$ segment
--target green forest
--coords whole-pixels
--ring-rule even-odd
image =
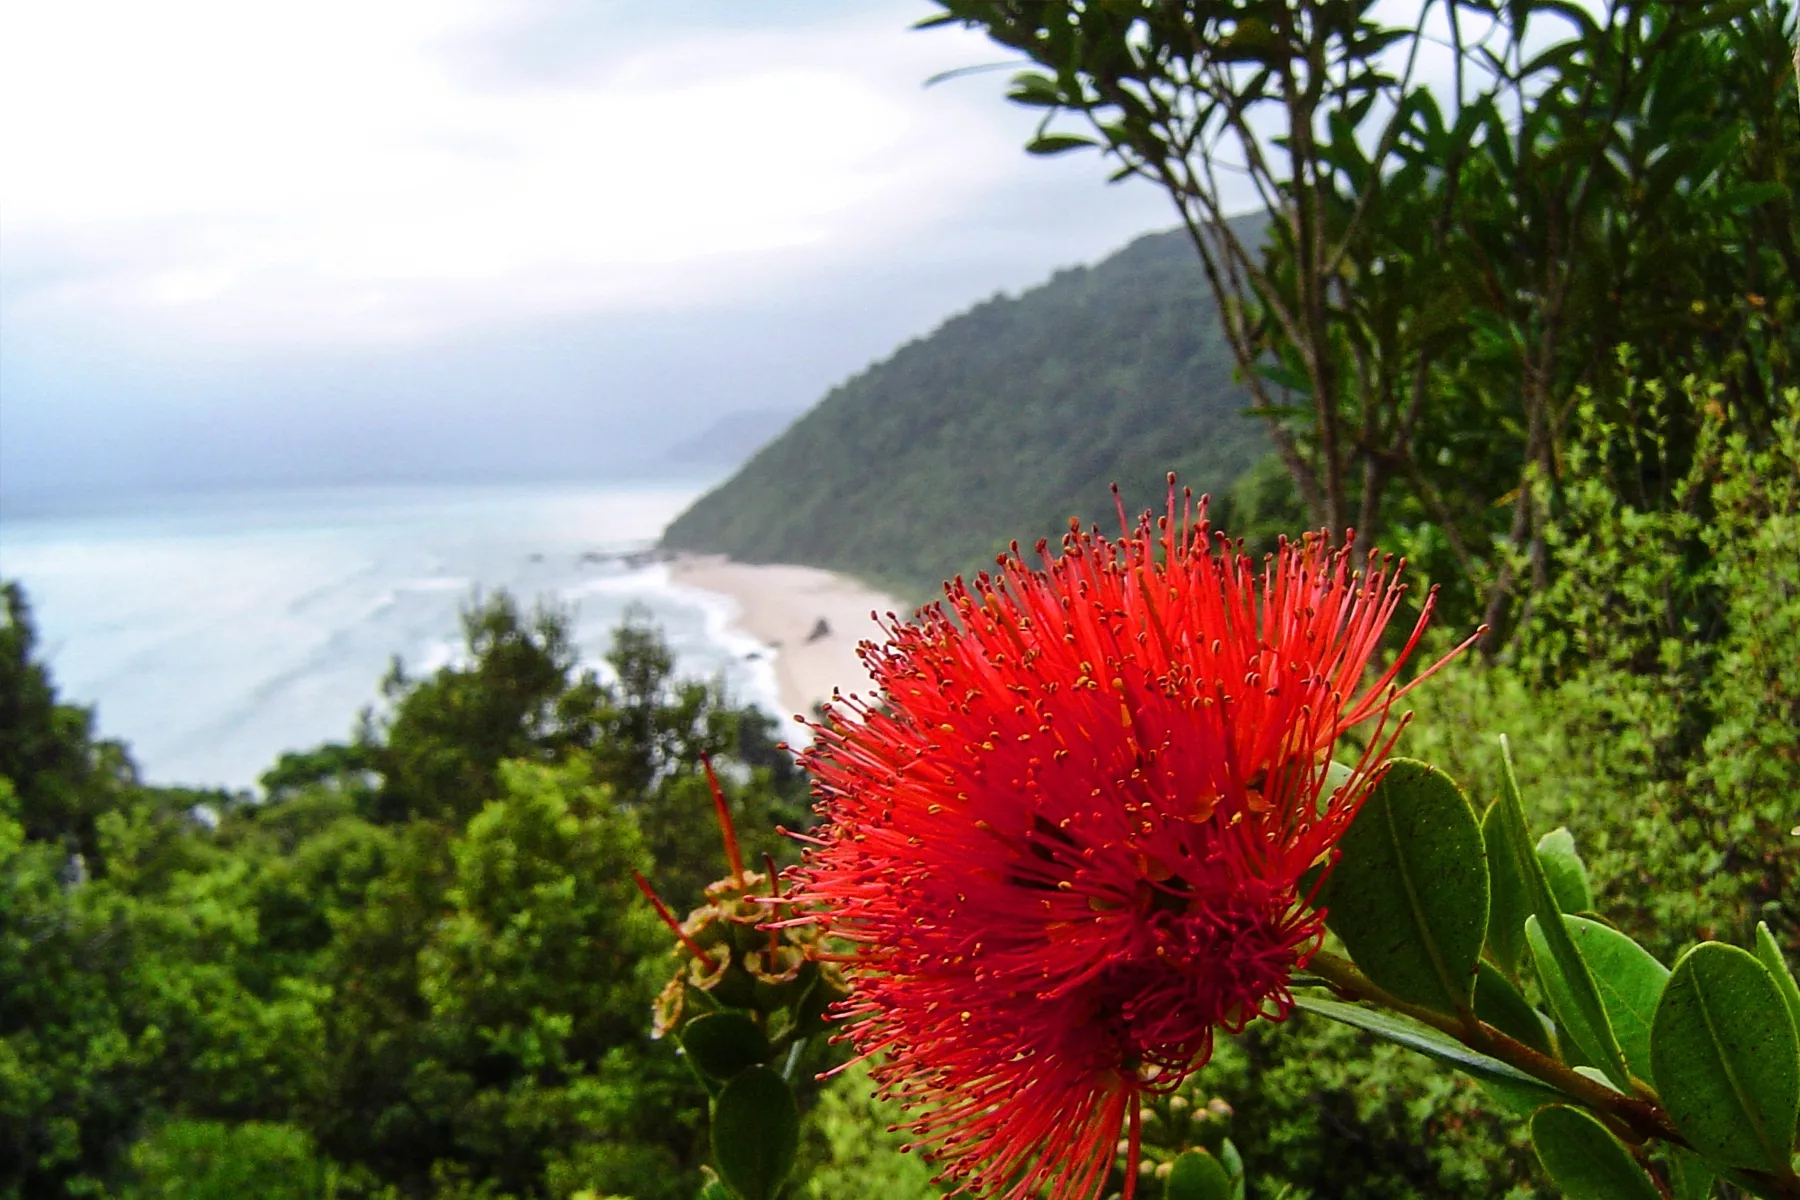
[[[1012,97],[1046,116],[1032,151],[1095,155],[1095,171],[1139,175],[1168,190],[1184,225],[1019,297],[989,300],[836,389],[804,420],[668,529],[667,546],[839,569],[924,600],[938,581],[1085,518],[1107,520],[1115,481],[1133,510],[1160,504],[1166,471],[1220,498],[1213,516],[1253,552],[1321,525],[1406,556],[1414,585],[1440,588],[1432,651],[1488,626],[1476,648],[1417,692],[1399,751],[1442,766],[1484,807],[1502,788],[1497,734],[1510,735],[1531,827],[1570,834],[1591,905],[1664,960],[1707,938],[1744,945],[1765,921],[1791,964],[1800,961],[1800,136],[1793,3],[1457,5],[1471,79],[1446,103],[1380,56],[1422,32],[1378,26],[1368,5],[939,2],[943,20],[973,25],[1028,61]],[[283,755],[251,796],[150,786],[44,667],[26,597],[8,584],[0,617],[0,1196],[688,1200],[705,1186],[707,1092],[668,1043],[651,1038],[651,1003],[672,972],[671,938],[630,879],[641,870],[679,914],[727,871],[701,760],[718,766],[747,858],[793,862],[809,789],[763,714],[731,704],[714,684],[677,678],[658,631],[635,621],[616,632],[605,679],[576,658],[565,615],[504,596],[470,604],[464,663],[415,677],[397,665],[344,741]],[[1233,1140],[1257,1200],[1477,1200],[1553,1196],[1519,1121],[1475,1084],[1339,1025],[1301,1015],[1233,1035],[1144,1135],[1178,1145]],[[803,1092],[805,1127],[788,1197],[934,1197],[931,1165],[899,1152],[898,1115],[855,1068]],[[1259,151],[1272,209],[1226,223],[1207,163],[1224,136]],[[1274,136],[1232,116],[1275,95],[1309,136]],[[1311,38],[1329,86],[1282,90]]]
[[[662,893],[685,907],[724,869],[699,760],[709,754],[729,775],[748,843],[787,854],[772,826],[804,823],[804,789],[761,713],[725,706],[714,686],[671,679],[671,656],[652,628],[621,627],[608,656],[618,683],[603,684],[573,660],[563,615],[525,612],[503,596],[471,608],[465,626],[469,665],[413,680],[397,668],[383,684],[384,705],[347,741],[281,757],[254,796],[153,788],[137,781],[127,748],[95,739],[88,711],[61,702],[34,651],[33,622],[18,588],[7,587],[0,653],[0,1195],[144,1197],[691,1194],[703,1095],[677,1060],[647,1038],[667,935],[638,895],[629,872],[654,869]]]

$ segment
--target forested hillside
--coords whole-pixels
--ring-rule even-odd
[[[983,568],[1010,537],[1055,536],[1072,515],[1109,522],[1108,486],[1117,481],[1133,508],[1156,502],[1170,469],[1199,490],[1223,491],[1266,450],[1263,433],[1246,408],[1194,250],[1184,233],[1145,236],[1095,267],[1069,269],[1015,299],[997,295],[835,389],[809,414],[669,526],[663,542],[671,549],[726,553],[741,561],[805,563],[848,572],[922,599],[949,575]]]

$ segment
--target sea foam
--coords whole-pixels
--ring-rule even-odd
[[[102,734],[127,741],[146,777],[155,782],[248,788],[282,751],[346,738],[364,707],[380,707],[379,682],[396,655],[414,677],[461,661],[460,618],[476,596],[505,589],[526,605],[542,600],[573,610],[573,632],[585,665],[599,670],[613,631],[633,611],[661,628],[683,676],[722,680],[733,698],[780,715],[768,649],[732,628],[732,601],[671,583],[667,569],[643,553],[699,488],[570,486],[343,489],[150,502],[113,513],[0,521],[0,572],[25,584],[40,632],[40,649],[67,701],[95,706]]]

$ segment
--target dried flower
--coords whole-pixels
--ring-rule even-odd
[[[1317,947],[1323,920],[1299,887],[1302,874],[1328,858],[1381,769],[1401,722],[1387,722],[1397,671],[1422,634],[1430,599],[1397,660],[1366,689],[1357,687],[1403,592],[1389,563],[1372,557],[1361,576],[1320,536],[1286,544],[1259,568],[1206,525],[1204,501],[1176,506],[1172,480],[1167,517],[1141,520],[1113,541],[1074,526],[1054,559],[1040,542],[1043,570],[1029,569],[1014,546],[995,574],[947,586],[947,600],[905,625],[889,614],[887,644],[862,648],[883,702],[839,701],[804,756],[827,824],[797,878],[826,930],[851,944],[852,995],[840,1012],[886,1094],[908,1103],[920,1145],[945,1164],[945,1177],[980,1195],[1090,1197],[1105,1183],[1122,1135],[1128,1150],[1126,1196],[1135,1188],[1140,1094],[1170,1091],[1210,1056],[1215,1026],[1236,1032],[1257,1016],[1280,1021],[1293,1006],[1287,978]],[[1378,722],[1354,771],[1328,779],[1332,743],[1351,724]]]
[[[675,971],[652,1005],[652,1038],[679,1035],[691,1018],[727,1008],[748,1012],[772,1042],[804,1040],[822,1029],[824,1011],[846,993],[839,969],[817,952],[821,929],[810,923],[784,919],[781,877],[771,856],[764,855],[766,872],[747,871],[724,793],[709,759],[702,757],[730,874],[704,888],[705,904],[692,910],[685,921],[679,921],[640,872],[632,872],[638,887],[674,936]]]

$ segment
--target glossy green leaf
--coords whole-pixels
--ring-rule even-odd
[[[1357,966],[1376,984],[1399,998],[1446,1013],[1471,1011],[1476,970],[1488,923],[1487,870],[1479,825],[1463,793],[1445,774],[1424,763],[1396,759],[1339,843],[1342,855],[1323,888],[1328,926],[1344,943]]]
[[[694,1018],[681,1032],[680,1039],[683,1049],[698,1070],[711,1079],[722,1081],[730,1079],[747,1067],[766,1062],[770,1056],[770,1046],[764,1033],[747,1014],[733,1011],[721,1011]]]
[[[1578,1109],[1560,1104],[1541,1108],[1531,1119],[1531,1134],[1536,1153],[1545,1170],[1571,1200],[1662,1200],[1653,1182],[1624,1146],[1595,1119]]]
[[[799,1139],[799,1117],[793,1093],[782,1077],[766,1067],[752,1066],[737,1074],[724,1088],[713,1105],[711,1142],[715,1161],[722,1178],[742,1200],[771,1200],[793,1167]]]
[[[1547,1056],[1555,1057],[1548,1031],[1541,1016],[1495,966],[1483,961],[1479,966],[1473,1008],[1480,1020]]]
[[[1650,1079],[1650,1036],[1657,1005],[1670,971],[1623,933],[1589,919],[1565,915],[1561,921],[1591,973],[1612,1030],[1629,1069],[1641,1079]],[[1576,1005],[1567,982],[1550,951],[1541,926],[1535,916],[1528,921],[1528,935],[1539,977],[1558,1023],[1574,1038],[1589,1061],[1602,1062],[1599,1038]]]
[[[1563,826],[1544,835],[1537,843],[1536,853],[1559,907],[1566,913],[1593,912],[1594,903],[1585,865],[1576,850],[1572,834]]]
[[[1581,1006],[1576,1003],[1572,989],[1548,944],[1543,927],[1535,914],[1528,918],[1526,925],[1527,942],[1532,952],[1535,970],[1545,998],[1557,1024],[1562,1059],[1570,1065],[1579,1067],[1597,1061],[1601,1037]]]
[[[1652,1034],[1653,1077],[1666,1112],[1693,1148],[1721,1165],[1765,1171],[1786,1170],[1793,1149],[1796,1119],[1800,1116],[1800,1043],[1782,995],[1768,969],[1747,951],[1710,941],[1692,949],[1676,965],[1656,1011]]]
[[[1711,1197],[1714,1173],[1699,1156],[1676,1146],[1668,1146],[1667,1151],[1668,1176],[1672,1192],[1672,1200],[1707,1200]]]
[[[1783,996],[1796,1029],[1800,1032],[1800,989],[1791,970],[1785,960],[1779,945],[1766,922],[1758,922],[1756,933],[1756,957],[1770,972]]]
[[[1241,1155],[1231,1138],[1227,1137],[1222,1139],[1218,1156],[1232,1182],[1232,1200],[1246,1200],[1247,1186],[1247,1175]]]
[[[1491,1083],[1506,1089],[1509,1096],[1535,1096],[1539,1105],[1568,1099],[1550,1086],[1518,1069],[1473,1050],[1446,1034],[1405,1017],[1356,1004],[1298,992],[1294,1000],[1297,1008],[1361,1029],[1385,1040],[1408,1048],[1456,1068],[1485,1083]]]
[[[1526,954],[1524,923],[1531,910],[1526,891],[1526,885],[1514,856],[1506,851],[1503,815],[1499,801],[1488,808],[1481,825],[1489,869],[1490,891],[1490,909],[1486,952],[1511,980],[1518,981],[1520,966]]]
[[[1219,1160],[1203,1149],[1187,1150],[1175,1159],[1165,1184],[1164,1195],[1167,1200],[1231,1200],[1233,1188],[1230,1176]]]
[[[1528,1121],[1533,1114],[1547,1102],[1542,1091],[1515,1087],[1480,1078],[1477,1082],[1481,1090],[1491,1103],[1494,1111],[1503,1112]]]
[[[828,1029],[827,1014],[833,1004],[845,998],[846,992],[839,976],[815,970],[794,1008],[792,1037],[805,1038]]]
[[[1553,963],[1560,977],[1570,1009],[1577,1014],[1594,1039],[1594,1057],[1609,1079],[1622,1090],[1630,1091],[1630,1075],[1593,976],[1572,940],[1527,829],[1507,738],[1501,737],[1504,786],[1499,803],[1501,818],[1497,828],[1505,853],[1511,856],[1524,884],[1528,910],[1539,919],[1549,962]]]
[[[1331,801],[1335,795],[1355,779],[1355,768],[1334,760],[1327,763],[1325,786],[1320,790],[1319,811],[1324,813],[1330,806]]]
[[[1583,1065],[1573,1067],[1575,1072],[1587,1078],[1596,1084],[1616,1092],[1621,1090],[1600,1069],[1590,1066]]]

